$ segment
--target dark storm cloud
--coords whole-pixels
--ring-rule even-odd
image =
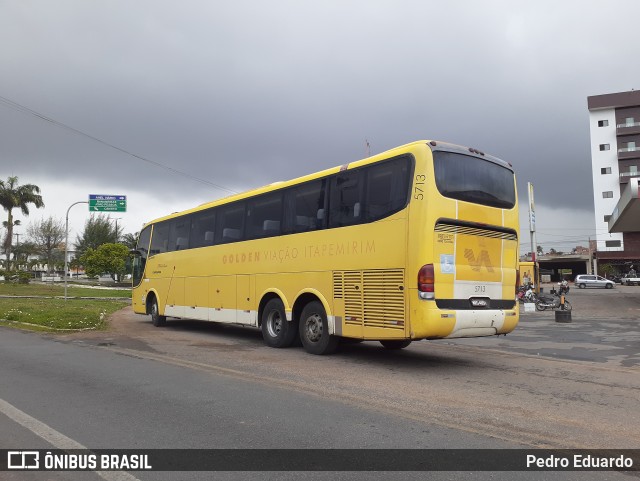
[[[425,2],[421,1],[313,2],[286,1],[264,2],[44,2],[0,2],[0,56],[3,66],[0,95],[130,152],[234,190],[241,190],[363,158],[367,138],[374,153],[414,140],[433,138],[476,147],[509,161],[516,167],[522,197],[528,180],[535,184],[537,203],[581,210],[593,209],[586,96],[632,88],[640,69],[633,61],[636,45],[620,41],[640,9],[635,1],[614,1],[596,7],[580,2]],[[19,174],[26,182],[31,174],[82,181],[99,179],[122,190],[134,189],[152,195],[187,196],[204,201],[227,194],[0,104],[0,175]]]

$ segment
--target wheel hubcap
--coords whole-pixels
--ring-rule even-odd
[[[307,318],[305,325],[306,337],[311,342],[317,342],[321,339],[323,332],[323,327],[322,318],[317,314],[313,314]]]
[[[283,328],[283,321],[281,316],[279,312],[275,311],[270,313],[267,320],[267,328],[268,332],[271,337],[278,337],[281,332]]]

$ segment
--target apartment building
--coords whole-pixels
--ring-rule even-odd
[[[627,232],[610,232],[611,217],[618,215],[619,203],[624,191],[637,186],[640,173],[640,91],[631,91],[593,96],[588,97],[588,103],[591,143],[596,235],[596,257],[600,264],[607,262],[614,264],[621,264],[640,261],[640,221]]]

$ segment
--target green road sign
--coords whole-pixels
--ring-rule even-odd
[[[118,195],[89,195],[89,210],[92,212],[126,212],[126,196]]]

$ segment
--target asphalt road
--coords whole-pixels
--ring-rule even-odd
[[[459,345],[474,346],[499,349],[503,351],[560,359],[591,362],[601,365],[635,368],[640,367],[640,286],[617,286],[613,289],[580,289],[572,287],[567,297],[572,304],[571,323],[556,322],[555,311],[525,313],[522,304],[520,324],[517,329],[506,337],[496,338],[478,338],[453,341]],[[544,291],[548,293],[552,285],[544,285]]]
[[[315,357],[299,349],[274,350],[263,346],[258,330],[185,321],[169,322],[165,329],[154,328],[147,318],[123,310],[113,318],[111,331],[57,336],[0,329],[0,406],[11,406],[50,429],[26,428],[7,407],[0,416],[0,449],[50,448],[69,442],[94,449],[107,448],[520,448],[640,448],[638,352],[638,321],[634,310],[636,290],[577,292],[571,299],[574,308],[572,324],[555,324],[552,313],[525,314],[517,331],[507,337],[439,342],[417,342],[401,352],[386,351],[375,342],[344,346],[335,356]],[[427,474],[430,479],[628,479],[628,475],[617,473],[439,472]],[[425,473],[215,473],[215,479],[425,479]],[[1,479],[102,479],[95,473],[0,473]],[[137,479],[211,479],[210,473],[167,473],[134,473]],[[592,303],[602,308],[606,302],[626,311],[618,318],[599,315]]]

